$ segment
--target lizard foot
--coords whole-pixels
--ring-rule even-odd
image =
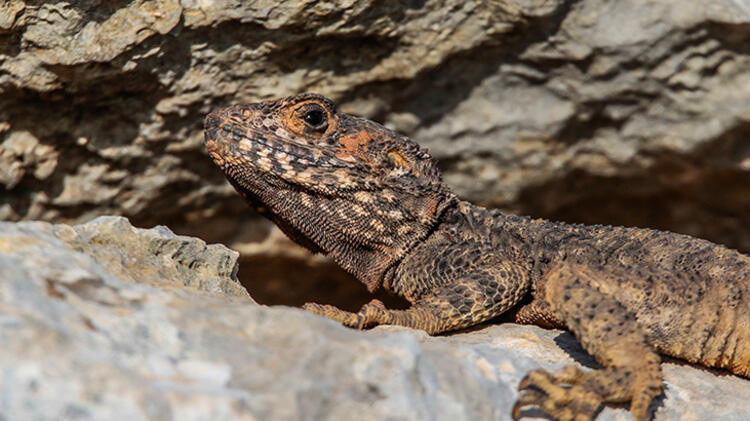
[[[355,313],[342,310],[334,306],[314,303],[307,303],[302,306],[303,309],[322,316],[330,318],[339,322],[346,326],[361,329],[373,326],[381,322],[387,310],[384,305],[380,300],[374,299],[362,306],[359,312]]]
[[[574,366],[568,366],[554,373],[550,373],[542,369],[529,372],[521,382],[519,386],[520,396],[513,408],[512,413],[513,420],[521,419],[521,410],[526,407],[534,406],[560,421],[591,421],[597,413],[603,402],[602,397],[594,391],[588,389],[582,379],[586,378],[584,372]]]
[[[631,401],[630,410],[636,421],[645,421],[650,419],[649,408],[651,401],[662,392],[663,387],[661,382],[658,361],[652,364],[635,370],[627,368],[604,369],[585,372],[574,366],[568,366],[553,373],[541,369],[529,372],[519,385],[520,396],[512,411],[513,418],[518,421],[522,409],[529,406],[535,406],[559,421],[588,421],[594,418],[604,403],[611,403]]]

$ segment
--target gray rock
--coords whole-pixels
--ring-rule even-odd
[[[551,369],[574,363],[593,364],[569,333],[513,324],[495,325],[442,337],[430,337],[423,332],[395,327],[381,327],[364,332],[347,329],[333,322],[293,308],[259,306],[243,293],[233,277],[236,254],[221,246],[208,246],[196,239],[176,236],[164,228],[135,229],[125,219],[109,217],[78,226],[54,225],[40,222],[0,223],[0,391],[0,418],[11,420],[129,420],[152,419],[208,420],[240,419],[379,420],[508,420],[518,382],[527,371],[540,367]],[[664,364],[667,392],[656,408],[656,420],[714,419],[745,420],[750,416],[750,381],[729,374],[669,361]],[[623,420],[631,418],[624,408],[606,408],[598,420]]]
[[[139,226],[168,222],[175,230],[226,243],[254,241],[238,234],[251,216],[204,154],[201,143],[201,119],[210,110],[230,103],[260,100],[305,91],[318,91],[338,99],[342,109],[380,120],[428,145],[444,167],[446,180],[463,198],[538,216],[578,222],[650,226],[701,236],[746,251],[750,250],[750,196],[745,193],[750,179],[750,44],[750,4],[745,0],[692,1],[590,0],[583,2],[564,0],[467,2],[459,0],[396,3],[359,0],[344,2],[257,1],[67,2],[30,2],[11,0],[0,6],[0,181],[9,192],[0,199],[0,219],[82,222],[102,214],[125,214]]]
[[[465,199],[522,213],[568,221],[657,227],[704,237],[746,251],[750,251],[750,142],[750,3],[745,0],[690,1],[586,0],[393,2],[197,1],[129,2],[0,1],[0,203],[0,219],[82,223],[102,214],[126,215],[138,226],[168,224],[174,231],[228,244],[242,252],[240,278],[259,302],[298,304],[313,297],[353,309],[367,299],[362,287],[325,260],[301,252],[248,210],[203,152],[201,122],[207,111],[232,103],[260,100],[304,91],[318,91],[337,99],[342,109],[384,122],[430,147],[444,171],[446,181]],[[39,406],[38,418],[79,417],[110,419],[168,414],[190,418],[184,411],[223,399],[225,413],[214,407],[216,418],[250,406],[244,393],[256,393],[260,386],[221,392],[178,381],[176,349],[188,349],[172,319],[181,316],[211,332],[227,328],[208,324],[225,317],[229,326],[254,326],[254,317],[299,323],[288,329],[311,330],[315,319],[289,310],[245,306],[244,291],[231,281],[235,258],[178,237],[133,229],[111,219],[94,230],[57,228],[42,224],[2,225],[16,233],[2,244],[0,298],[4,304],[0,328],[6,355],[30,355],[15,371],[9,399],[28,412],[37,393],[63,406]],[[701,393],[683,392],[671,382],[663,412],[677,418],[683,406],[701,420],[703,401],[711,411],[742,409],[742,391],[736,405],[714,405],[736,391],[732,388],[700,386],[705,371],[681,367],[681,380]],[[468,400],[430,405],[424,391],[445,393],[421,384],[416,401],[415,418],[434,418],[472,407]],[[332,405],[312,381],[298,387],[286,384],[283,407]],[[166,375],[153,375],[162,366],[124,352],[140,341],[150,341],[144,353],[164,345]],[[396,394],[373,401],[364,383],[358,383],[361,400],[341,412],[384,405],[401,408]],[[400,330],[362,334],[325,324],[320,342],[341,334],[355,342],[369,335],[404,335]],[[453,338],[417,338],[406,352],[419,361],[428,361],[426,349]],[[266,354],[242,334],[227,349],[262,360]],[[521,369],[505,394],[477,391],[505,414]],[[219,310],[224,294],[239,295],[242,303]],[[183,292],[182,283],[213,292],[212,296]],[[122,247],[141,265],[136,267],[123,260]],[[89,330],[86,309],[100,315]],[[163,289],[182,298],[162,303]],[[116,393],[137,384],[140,395]],[[345,374],[352,370],[333,361],[326,363]],[[278,402],[273,395],[259,394],[271,407]],[[110,344],[107,329],[124,334]],[[59,402],[74,390],[69,407]],[[106,231],[107,247],[95,239]],[[290,338],[286,346],[304,346]]]

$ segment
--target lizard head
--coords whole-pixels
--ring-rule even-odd
[[[399,260],[409,248],[428,235],[445,209],[455,202],[455,197],[443,184],[440,173],[428,153],[411,140],[376,123],[339,112],[331,99],[315,94],[302,94],[273,101],[236,105],[210,113],[205,120],[205,139],[208,153],[236,189],[251,205],[274,222],[295,241],[316,252],[330,253],[340,265],[354,274],[372,291],[379,286],[387,269]]]

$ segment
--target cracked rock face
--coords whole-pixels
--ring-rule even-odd
[[[0,397],[0,419],[120,420],[175,419],[187,420],[288,419],[341,420],[355,413],[361,420],[508,420],[518,384],[527,371],[538,368],[556,369],[568,364],[595,365],[569,333],[513,324],[492,325],[447,336],[429,337],[424,332],[395,327],[381,327],[365,332],[352,330],[295,308],[259,306],[253,302],[234,277],[237,254],[221,246],[205,244],[202,240],[175,235],[163,227],[146,230],[133,228],[125,218],[105,217],[80,226],[52,225],[42,222],[0,223]],[[670,360],[663,365],[667,390],[655,405],[655,420],[715,419],[744,421],[750,413],[750,380]],[[630,417],[624,408],[606,408],[597,420],[624,420]]]
[[[83,222],[102,214],[126,215],[138,226],[166,224],[178,232],[232,245],[253,270],[240,271],[241,280],[261,302],[297,304],[326,293],[325,301],[352,309],[366,301],[363,289],[326,261],[301,254],[247,208],[206,156],[202,144],[202,122],[206,112],[232,103],[256,101],[311,90],[334,97],[342,110],[378,120],[428,146],[444,171],[445,179],[460,196],[483,205],[564,221],[662,228],[702,237],[750,252],[750,50],[750,5],[741,1],[560,0],[467,2],[462,0],[387,2],[368,0],[301,2],[223,1],[39,2],[8,0],[0,2],[0,185],[0,219]]]
[[[236,271],[259,302],[299,304],[313,299],[353,309],[369,299],[359,285],[324,260],[300,252],[245,207],[202,151],[202,117],[214,108],[313,90],[335,98],[342,110],[378,120],[428,146],[444,170],[445,179],[464,199],[532,215],[570,221],[658,227],[704,237],[748,252],[750,241],[750,6],[741,1],[626,0],[469,2],[460,0],[391,2],[213,1],[0,1],[0,219],[82,222],[103,214],[127,215],[136,225],[166,224],[178,231],[233,245],[242,255],[158,228],[139,231],[122,218],[100,218],[84,226],[52,225],[42,222],[0,223],[0,419],[343,419],[355,412],[371,419],[507,419],[521,376],[535,367],[554,369],[574,361],[592,365],[568,333],[507,324],[439,338],[391,326],[358,333],[293,308],[257,306],[237,281]],[[746,379],[670,361],[663,366],[668,390],[656,408],[656,420],[748,419],[750,392]],[[628,419],[625,409],[605,409],[599,420]]]
[[[385,3],[368,0],[337,2],[236,2],[230,1],[36,2],[5,0],[0,8],[0,181],[7,191],[0,200],[0,218],[82,222],[100,214],[122,214],[141,225],[167,223],[179,230],[226,242],[254,240],[235,237],[239,226],[252,217],[203,154],[201,127],[203,116],[216,107],[315,90],[338,100],[342,109],[384,122],[426,144],[440,161],[447,181],[461,196],[481,204],[575,222],[622,224],[664,228],[699,236],[750,251],[750,197],[747,193],[750,163],[750,6],[733,0],[705,1],[519,1],[477,2],[453,1]]]

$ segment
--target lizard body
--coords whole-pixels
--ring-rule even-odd
[[[569,329],[604,368],[585,373],[573,365],[554,373],[534,369],[520,382],[521,395],[511,415],[519,419],[523,407],[536,406],[559,420],[591,420],[605,403],[628,402],[636,420],[648,420],[651,401],[663,391],[659,353],[750,377],[750,257],[698,238],[657,230],[604,226],[573,225],[512,215],[479,207],[458,199],[442,182],[440,173],[428,153],[411,140],[376,123],[336,111],[334,102],[317,94],[304,94],[272,101],[232,106],[209,114],[204,125],[208,153],[247,202],[278,225],[293,240],[315,252],[326,253],[365,284],[371,292],[381,287],[405,298],[412,304],[407,310],[390,310],[374,299],[355,314],[329,305],[307,304],[304,308],[359,329],[385,323],[407,326],[434,334],[469,327],[508,312],[516,322]]]

